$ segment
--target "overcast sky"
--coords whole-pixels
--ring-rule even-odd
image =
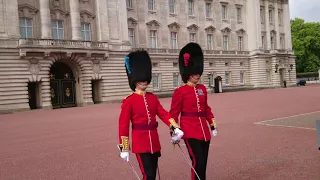
[[[298,17],[304,19],[304,20],[309,22],[312,21],[320,22],[320,0],[289,0],[290,6],[290,13],[291,19],[295,19],[293,18]]]

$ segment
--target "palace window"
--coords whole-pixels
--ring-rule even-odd
[[[211,34],[207,34],[207,49],[209,50],[213,50],[213,35]]]
[[[129,41],[132,47],[134,48],[135,47],[135,43],[134,30],[133,28],[129,28],[128,31]]]
[[[128,8],[132,8],[132,0],[126,0],[127,9]]]
[[[280,9],[278,9],[278,17],[279,25],[281,26],[283,23],[283,18],[282,17],[283,13],[281,12],[284,12]]]
[[[193,0],[188,0],[188,15],[193,15],[194,11],[194,4]]]
[[[242,22],[242,8],[241,7],[237,7],[237,22],[240,23]]]
[[[169,12],[171,13],[175,13],[175,0],[169,0]]]
[[[196,33],[190,33],[190,42],[196,42]]]
[[[269,9],[269,23],[271,23],[272,24],[274,19],[273,16],[273,9]]]
[[[238,50],[241,51],[243,50],[243,37],[242,36],[238,36]]]
[[[230,72],[225,72],[225,85],[230,85]]]
[[[285,49],[285,37],[284,36],[286,35],[282,34],[281,33],[280,40],[280,49]]]
[[[178,49],[177,33],[178,32],[171,32],[171,48],[174,49]]]
[[[211,3],[206,3],[206,7],[205,5],[206,9],[206,17],[211,17]]]
[[[229,40],[229,36],[228,35],[224,35],[223,38],[223,50],[227,51],[228,50]]]
[[[260,7],[260,19],[261,23],[264,23],[264,18],[265,20],[264,16],[265,18],[264,13],[265,15],[264,11],[264,7]]]
[[[223,4],[222,7],[222,20],[227,20],[227,5]]]
[[[275,48],[275,46],[274,37],[271,37],[271,49],[274,50]]]
[[[60,40],[64,39],[64,22],[61,20],[52,20],[52,35],[53,39]]]
[[[19,24],[20,26],[20,34],[21,38],[33,38],[33,30],[32,19],[26,18],[20,18]]]
[[[154,9],[154,0],[148,0],[148,10],[149,10],[153,11]]]
[[[262,49],[265,49],[265,36],[263,36],[265,35],[261,36],[262,44]]]
[[[152,85],[154,90],[158,90],[160,86],[159,79],[159,75],[157,74],[153,74],[152,77]]]
[[[91,24],[89,23],[81,23],[81,32],[82,40],[87,41],[91,41]]]
[[[150,48],[157,48],[157,31],[155,30],[150,30]]]
[[[242,70],[240,73],[240,83],[243,84],[244,84],[244,72]]]
[[[179,74],[178,73],[174,73],[173,76],[173,87],[175,88],[179,86]]]

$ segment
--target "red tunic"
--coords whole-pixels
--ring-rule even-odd
[[[122,103],[120,116],[119,119],[119,137],[120,145],[128,144],[130,120],[132,124],[132,152],[135,153],[152,153],[152,154],[161,150],[159,138],[156,126],[157,128],[156,114],[166,125],[170,126],[172,124],[170,122],[177,125],[170,115],[163,107],[160,103],[156,95],[149,93],[144,94],[141,90],[140,92],[136,91],[136,92],[124,99]],[[125,140],[122,140],[124,136]]]
[[[207,141],[211,139],[211,132],[209,128],[207,123],[213,125],[214,116],[207,102],[207,94],[206,87],[200,83],[196,85],[189,83],[177,88],[174,92],[172,99],[170,114],[177,121],[180,113],[181,113],[180,121],[180,125],[181,129],[184,133],[183,138],[194,138],[199,140],[203,140]]]

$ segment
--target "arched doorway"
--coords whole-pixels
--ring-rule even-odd
[[[76,96],[75,79],[74,74],[70,67],[66,64],[62,62],[57,61],[51,66],[50,73],[50,91],[52,107],[55,108],[73,107],[76,106]]]

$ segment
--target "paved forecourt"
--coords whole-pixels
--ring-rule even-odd
[[[216,117],[218,128],[218,136],[212,138],[207,169],[208,179],[221,180],[244,179],[276,180],[289,179],[293,180],[304,179],[317,180],[320,176],[320,154],[314,120],[319,119],[320,103],[320,85],[309,85],[304,87],[236,92],[210,95],[209,102]],[[18,113],[14,114],[0,115],[0,179],[11,180],[49,180],[54,179],[65,180],[72,179],[85,180],[89,179],[124,180],[136,179],[129,166],[120,159],[117,147],[118,139],[117,122],[121,104],[104,104],[84,107],[54,110],[41,110]],[[190,179],[190,169],[187,163],[178,147],[174,148],[170,143],[168,128],[160,122],[159,132],[162,148],[162,156],[159,161],[161,178],[171,180]],[[165,108],[169,110],[171,98],[166,98],[160,100]],[[130,159],[135,169],[139,172],[136,157],[132,154]],[[187,152],[183,142],[181,142],[183,150]]]

